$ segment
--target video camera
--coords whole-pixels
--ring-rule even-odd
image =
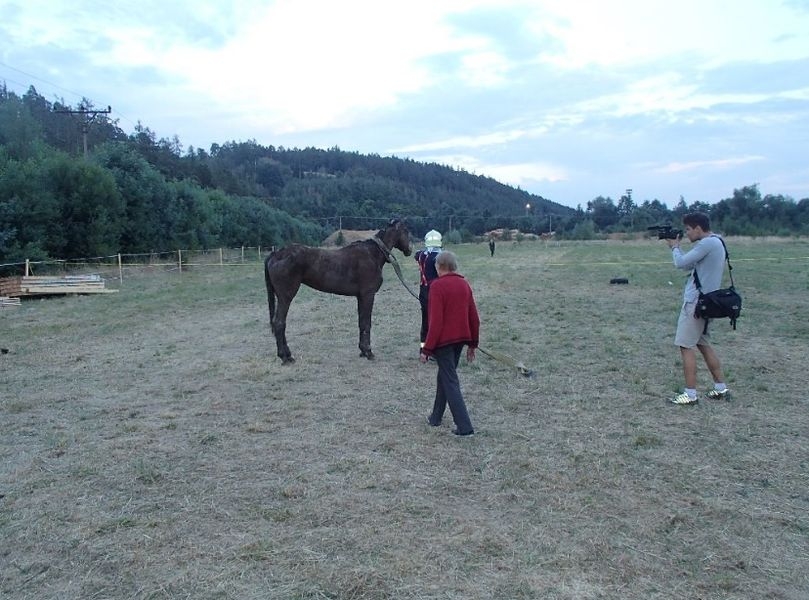
[[[660,226],[653,226],[646,228],[650,231],[656,231],[658,236],[658,240],[671,239],[673,240],[681,238],[683,235],[683,230],[678,229],[674,229],[668,225],[662,225]]]

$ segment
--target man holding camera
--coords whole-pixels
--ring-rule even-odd
[[[685,379],[685,387],[684,392],[671,399],[672,403],[680,405],[692,405],[698,402],[696,387],[697,377],[697,368],[695,347],[700,351],[713,378],[714,388],[705,395],[710,399],[729,399],[729,390],[725,384],[720,360],[710,344],[706,319],[697,318],[694,314],[699,294],[694,278],[696,272],[703,293],[708,293],[721,288],[725,259],[725,251],[721,240],[711,232],[709,217],[703,213],[690,213],[683,216],[684,234],[694,246],[685,254],[680,248],[681,234],[666,240],[671,251],[676,268],[692,270],[686,282],[683,297],[683,303],[676,330],[675,343],[680,348]]]

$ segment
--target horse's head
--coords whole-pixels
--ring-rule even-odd
[[[380,231],[378,235],[389,249],[398,248],[406,257],[411,255],[410,233],[404,221],[400,219],[392,219],[383,231]]]

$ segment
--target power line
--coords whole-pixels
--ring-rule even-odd
[[[0,65],[18,73],[25,75],[31,78],[46,84],[50,86],[72,94],[80,98],[84,98],[86,97],[72,90],[65,88],[54,83],[22,70],[18,69],[0,61]],[[25,85],[17,82],[20,85]]]
[[[89,98],[89,96],[66,88],[47,80],[17,68],[11,66],[4,62],[0,61],[0,65],[6,68],[26,76],[43,83],[49,86],[63,91],[73,95],[83,100]],[[31,87],[31,82],[25,83],[4,77],[3,80],[19,85],[22,95]],[[130,123],[134,129],[136,122],[116,110],[116,115]]]

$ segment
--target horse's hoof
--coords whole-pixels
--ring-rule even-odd
[[[293,364],[295,361],[294,357],[289,356],[291,357],[282,357],[282,364],[285,365]]]
[[[375,358],[374,354],[370,351],[366,352],[362,352],[359,357],[364,357],[368,359],[369,360],[374,360]]]

